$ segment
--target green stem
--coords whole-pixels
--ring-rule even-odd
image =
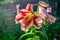
[[[25,33],[27,34],[23,34],[19,39],[20,40],[25,36],[30,35],[34,35],[34,33]]]
[[[36,32],[35,33],[36,29],[34,27],[34,40],[36,40],[36,34],[35,36]]]
[[[36,40],[36,30],[32,25],[30,32],[30,33],[34,33],[34,38],[33,36],[34,40]]]
[[[36,40],[37,40],[39,39],[35,36],[37,36],[36,33],[40,33],[42,36],[46,37],[46,40],[48,40],[48,39],[47,35],[43,32],[42,31],[38,31],[34,28],[32,27],[30,31],[30,32],[27,33],[22,35],[19,40],[20,40],[24,37],[28,35],[33,35],[33,39]],[[39,36],[38,34],[39,38],[41,37]]]

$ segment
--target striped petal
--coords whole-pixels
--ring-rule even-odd
[[[38,6],[39,12],[39,13],[44,12],[45,15],[49,14],[48,13],[46,9],[40,6]]]
[[[56,20],[56,18],[49,14],[48,15],[49,22],[50,20],[53,24]]]
[[[23,17],[19,14],[17,15],[16,16],[15,20],[16,24],[21,23],[19,22],[25,18]]]
[[[33,20],[34,26],[37,30],[38,29],[42,27],[41,24],[40,25],[36,19],[38,18],[34,17]]]
[[[46,12],[48,14],[45,9],[39,6],[39,14],[35,15],[39,17],[37,20],[39,21],[39,23],[45,22],[45,18],[47,17]]]
[[[33,4],[27,4],[26,9],[30,11],[33,11]]]
[[[39,6],[38,9],[39,7],[39,14],[36,16],[40,16],[38,17],[45,19],[45,17],[46,17],[48,13],[47,12],[44,8]]]
[[[43,21],[43,17],[42,19],[39,15],[37,19],[36,20],[36,21],[41,24]]]
[[[21,23],[21,30],[25,31],[26,33],[28,31],[32,24],[32,19],[24,23]]]
[[[17,14],[15,20],[17,25],[18,22],[19,23],[20,23],[27,17],[25,12],[19,12],[21,13]]]
[[[26,13],[30,12],[29,11],[25,9],[23,9],[19,10],[20,13],[25,12]]]

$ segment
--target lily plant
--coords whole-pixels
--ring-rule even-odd
[[[39,29],[43,26],[42,25],[41,23],[45,23],[46,20],[48,20],[53,23],[56,21],[56,18],[53,16],[49,14],[52,10],[51,6],[50,8],[49,5],[42,1],[40,1],[38,5],[38,9],[36,10],[38,11],[36,15],[34,11],[33,10],[33,6],[35,5],[31,4],[27,4],[26,8],[24,9],[19,9],[19,6],[21,5],[16,5],[17,10],[17,14],[15,20],[16,24],[20,23],[21,25],[21,30],[25,31],[23,32],[28,32],[31,27],[33,26],[31,25],[33,25],[35,29]],[[48,9],[43,8],[46,7]],[[39,32],[40,32],[40,31],[39,30]],[[30,33],[28,33],[28,34],[29,34]],[[24,36],[24,35],[23,34],[23,36]],[[22,39],[22,36],[21,37]]]
[[[33,24],[35,25],[33,26],[37,29],[41,28],[42,27],[41,23],[45,21],[47,16],[48,20],[54,23],[56,19],[56,18],[49,14],[47,13],[50,12],[51,12],[51,8],[49,8],[51,7],[47,8],[47,10],[40,6],[38,6],[39,12],[39,13],[35,15],[34,11],[33,10],[33,4],[27,4],[26,9],[23,9],[19,10],[19,5],[16,5],[17,10],[17,14],[15,19],[16,23],[16,24],[21,23],[21,30],[25,31],[26,33],[32,25]]]

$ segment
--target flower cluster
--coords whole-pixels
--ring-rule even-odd
[[[56,18],[49,14],[47,13],[50,12],[51,12],[51,7],[48,7],[47,10],[40,6],[38,6],[39,11],[38,9],[39,13],[35,15],[34,11],[33,10],[33,4],[27,4],[26,9],[23,9],[19,10],[19,5],[15,6],[17,7],[17,13],[19,14],[17,14],[15,19],[16,23],[16,24],[21,23],[21,30],[25,31],[26,33],[32,25],[33,24],[35,25],[33,26],[37,29],[41,28],[42,26],[40,23],[44,22],[46,19],[47,17],[48,19],[48,20],[54,23],[56,19]]]

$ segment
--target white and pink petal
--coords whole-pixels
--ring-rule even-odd
[[[25,31],[25,32],[29,31],[29,30],[32,25],[32,18],[31,20],[27,21],[29,22],[21,23],[21,30]]]
[[[48,15],[49,22],[50,20],[53,24],[56,20],[57,19],[53,16],[49,14]]]
[[[43,26],[39,23],[37,22],[40,22],[36,20],[39,18],[33,18],[33,23],[35,28],[38,29],[42,27]]]
[[[26,9],[29,11],[33,11],[33,4],[27,4]]]

